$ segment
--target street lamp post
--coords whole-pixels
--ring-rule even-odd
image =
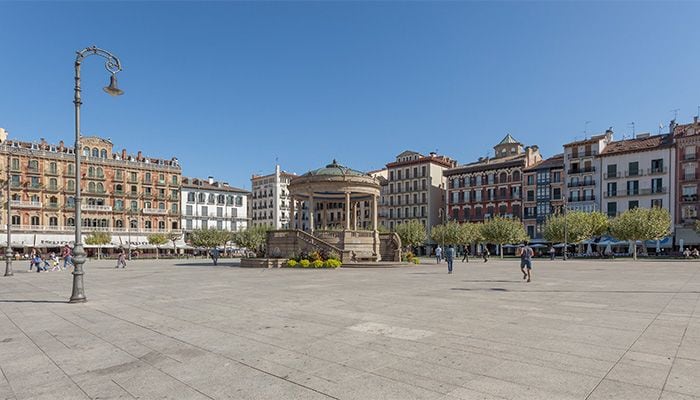
[[[5,145],[7,152],[7,170],[6,189],[7,211],[6,225],[7,233],[7,245],[5,251],[6,265],[4,276],[13,276],[12,261],[13,254],[11,244],[11,171],[10,173],[11,159],[10,148],[5,141]]]
[[[563,256],[563,260],[566,261],[567,260],[568,244],[568,236],[567,215],[567,211],[568,207],[567,202],[567,198],[568,197],[564,196],[563,201],[564,226],[564,241]]]
[[[105,68],[111,74],[109,86],[105,87],[104,91],[113,96],[117,96],[124,93],[117,86],[116,73],[122,70],[121,64],[119,59],[107,51],[92,46],[77,52],[75,63],[75,83],[74,94],[75,116],[75,147],[74,151],[75,161],[75,197],[74,201],[75,209],[75,244],[73,254],[73,265],[74,263],[72,294],[70,299],[70,303],[81,303],[87,300],[84,292],[83,277],[84,273],[83,266],[86,260],[85,253],[83,249],[81,227],[81,180],[80,153],[81,149],[80,140],[81,136],[80,129],[80,109],[82,102],[81,97],[80,74],[81,64],[86,57],[93,55],[97,55],[106,59]]]

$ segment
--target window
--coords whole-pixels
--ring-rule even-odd
[[[150,184],[151,182],[151,174],[150,172],[146,172],[144,176],[144,183],[146,184]]]
[[[655,159],[651,161],[651,172],[652,174],[657,173],[662,173],[664,172],[663,163],[663,159]]]
[[[49,181],[49,189],[52,190],[57,190],[58,186],[57,183],[57,179],[55,178],[50,178]]]
[[[171,182],[173,185],[177,185],[178,183],[178,177],[177,175],[173,175],[171,181]]]
[[[90,155],[90,148],[88,147],[84,147],[83,150],[83,154],[81,154],[85,157],[91,156]]]
[[[554,200],[558,200],[562,198],[561,193],[561,189],[559,188],[553,188],[553,198]]]
[[[71,176],[75,174],[75,168],[74,164],[71,163],[67,165],[67,174]]]
[[[49,172],[53,174],[56,174],[57,172],[57,166],[56,162],[50,162],[49,167]]]
[[[18,158],[13,158],[11,162],[11,169],[14,170],[20,170],[20,162]]]
[[[92,157],[98,158],[100,154],[99,149],[97,148],[93,148],[92,151]]]
[[[106,149],[102,149],[100,152],[100,157],[103,158],[107,158],[107,151]]]
[[[99,178],[103,178],[104,176],[104,172],[102,168],[101,167],[97,167],[96,172],[96,176]]]
[[[103,193],[105,192],[103,183],[99,182],[97,184],[97,193]]]
[[[40,224],[40,220],[38,216],[32,216],[30,220],[31,225],[34,226],[39,226]]]
[[[607,185],[607,196],[609,197],[613,197],[617,196],[617,183],[615,182],[609,182]]]
[[[144,228],[147,229],[152,229],[152,222],[148,220],[147,220],[145,221],[144,222]]]
[[[132,200],[130,203],[130,207],[131,211],[138,211],[138,201]]]
[[[58,224],[58,218],[54,216],[50,217],[49,218],[49,226],[57,226]]]
[[[617,202],[608,202],[607,205],[607,213],[608,217],[615,217],[617,214]]]
[[[663,200],[661,199],[652,199],[651,202],[651,206],[654,207],[663,208]]]
[[[135,229],[138,228],[138,221],[136,220],[130,220],[130,227],[131,229]]]
[[[639,174],[639,166],[637,161],[633,162],[629,162],[628,167],[628,176],[638,176]]]
[[[628,205],[628,209],[633,209],[638,208],[639,204],[640,203],[636,200],[631,200],[633,201],[629,201]]]
[[[527,201],[534,201],[535,199],[534,191],[532,190],[528,190],[527,193]]]
[[[552,181],[553,183],[557,183],[561,182],[562,179],[561,178],[562,173],[558,171],[554,172],[553,171],[552,177]]]
[[[89,182],[88,187],[88,191],[91,192],[95,192],[95,187],[96,189],[95,182]]]
[[[121,170],[116,170],[115,173],[115,179],[118,180],[122,180],[123,178],[123,171]]]
[[[116,221],[115,219],[115,227],[118,228],[123,228],[123,221],[121,219],[117,219]]]
[[[13,215],[11,219],[11,224],[14,225],[21,225],[21,220],[20,216],[14,215]]]
[[[613,178],[617,177],[617,165],[615,164],[610,164],[608,165],[607,166],[607,172],[606,177],[609,178]]]
[[[651,180],[651,192],[654,193],[662,193],[664,192],[663,183],[663,179],[661,178],[656,178]]]
[[[633,181],[628,181],[627,184],[627,195],[629,196],[634,195],[638,195],[639,193],[639,181],[635,180]]]

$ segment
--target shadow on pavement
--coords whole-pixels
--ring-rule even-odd
[[[201,263],[178,263],[174,264],[175,266],[180,267],[232,267],[239,268],[241,264],[235,263],[225,263],[219,262],[218,265],[214,265],[214,264],[210,262],[206,263],[207,262],[203,262]]]
[[[62,301],[57,300],[51,301],[53,300],[0,300],[0,303],[69,303],[69,301],[65,300],[60,300]]]
[[[641,294],[700,294],[700,291],[695,290],[687,291],[637,291],[633,290],[629,291],[621,290],[540,290],[516,289],[494,288],[452,288],[449,290],[470,291],[491,291],[514,292],[529,292],[552,293],[618,293]]]

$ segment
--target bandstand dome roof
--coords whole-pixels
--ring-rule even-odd
[[[360,176],[364,177],[369,176],[368,174],[363,172],[346,167],[337,163],[338,162],[334,159],[331,164],[329,164],[324,167],[309,171],[301,176]]]

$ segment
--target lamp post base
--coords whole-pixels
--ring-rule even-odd
[[[8,247],[5,254],[6,258],[6,266],[4,276],[12,276],[14,275],[12,265],[12,261],[13,253],[10,247]]]

